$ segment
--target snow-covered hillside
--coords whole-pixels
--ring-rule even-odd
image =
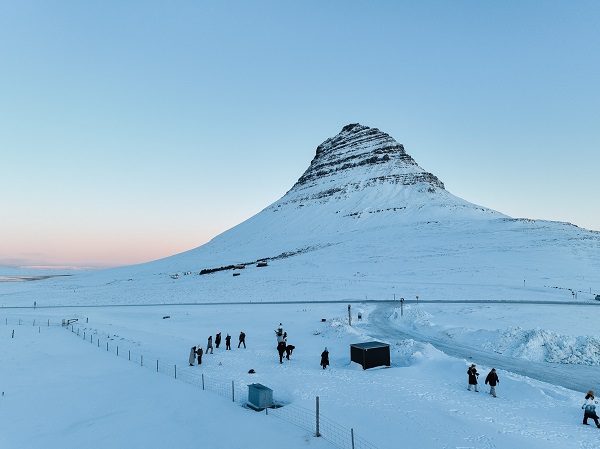
[[[512,218],[487,208],[470,203],[449,193],[438,178],[422,169],[393,138],[377,129],[355,124],[344,127],[340,133],[319,145],[308,169],[283,197],[246,221],[223,233],[201,247],[164,259],[139,265],[52,279],[27,285],[33,292],[42,287],[49,302],[62,304],[131,303],[142,290],[144,302],[163,303],[355,299],[400,297],[430,299],[495,299],[570,300],[592,300],[600,291],[600,232],[582,229],[568,223]],[[21,286],[13,292],[0,294],[0,305],[19,305],[28,302]],[[259,260],[267,262],[267,267],[256,267]]]

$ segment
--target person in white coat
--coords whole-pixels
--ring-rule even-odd
[[[599,419],[596,410],[596,404],[599,402],[594,398],[594,393],[591,389],[585,397],[585,401],[581,408],[584,409],[583,425],[588,425],[587,418],[592,418],[599,429],[600,427]]]

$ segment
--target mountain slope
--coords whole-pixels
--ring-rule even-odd
[[[470,203],[449,193],[438,178],[422,169],[392,137],[374,128],[355,124],[344,127],[340,133],[319,145],[308,169],[283,197],[257,214],[198,248],[160,260],[139,265],[80,275],[73,279],[58,279],[46,281],[74,292],[62,301],[127,303],[132,289],[148,290],[146,302],[262,301],[352,299],[404,297],[438,299],[571,299],[573,289],[589,300],[600,290],[600,234],[565,223],[511,218],[499,212]],[[258,260],[266,260],[268,267],[255,267]]]

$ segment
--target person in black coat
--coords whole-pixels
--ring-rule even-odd
[[[196,352],[197,355],[198,365],[201,365],[202,363],[202,359],[203,351],[202,347],[201,347],[198,345]]]
[[[238,349],[242,343],[244,346],[244,348],[246,348],[245,339],[245,334],[242,330],[242,332],[240,332],[239,338]]]
[[[485,384],[489,384],[490,386],[490,394],[494,397],[496,397],[496,393],[495,388],[499,381],[495,368],[492,368],[490,372],[488,374],[485,380]]]
[[[281,363],[282,363],[283,357],[286,350],[286,344],[284,341],[280,341],[277,346],[277,350],[279,354],[280,362]]]
[[[231,350],[230,341],[231,341],[231,337],[228,333],[225,339],[226,345],[226,350]]]
[[[219,348],[221,341],[221,334],[220,332],[216,334],[215,341],[215,347],[218,348]]]
[[[295,348],[295,346],[291,345],[287,345],[286,348],[286,357],[289,361],[290,357],[290,356]]]
[[[321,356],[321,360],[320,364],[324,370],[329,364],[329,357],[328,359],[329,353],[327,347],[324,348],[326,349],[322,352]]]
[[[468,390],[471,391],[471,387],[474,386],[475,392],[478,392],[478,387],[477,378],[479,374],[476,369],[476,365],[472,364],[469,368],[467,372],[468,376]]]

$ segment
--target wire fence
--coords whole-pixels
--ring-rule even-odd
[[[250,408],[247,403],[248,390],[238,383],[212,378],[201,373],[197,373],[192,370],[178,368],[176,364],[162,361],[157,355],[147,353],[145,354],[120,346],[114,342],[109,335],[88,329],[76,319],[64,319],[60,321],[55,321],[48,319],[11,319],[6,318],[2,324],[16,326],[31,326],[44,327],[59,326],[65,328],[85,341],[98,348],[134,363],[142,367],[215,393],[230,399],[234,402],[245,407]],[[323,416],[319,412],[319,399],[317,396],[314,411],[294,404],[286,404],[273,400],[274,405],[264,409],[265,415],[269,415],[279,418],[322,438],[338,448],[343,449],[377,449],[374,445],[355,435],[353,429],[348,429]],[[11,336],[14,338],[14,328]]]

